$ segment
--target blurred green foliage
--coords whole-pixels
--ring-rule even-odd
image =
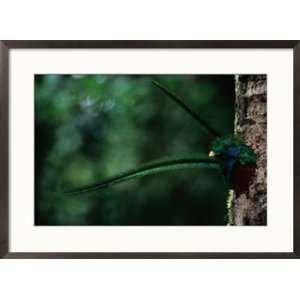
[[[221,175],[214,170],[201,170],[189,169],[165,173],[123,183],[101,191],[73,196],[66,195],[62,192],[68,189],[98,182],[110,176],[153,160],[169,157],[181,157],[189,155],[208,155],[212,138],[210,134],[150,82],[156,80],[176,93],[206,121],[223,136],[233,132],[234,100],[234,75],[35,75],[35,225],[225,225],[227,191]]]

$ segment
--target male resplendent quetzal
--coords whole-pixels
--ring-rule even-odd
[[[67,192],[65,193],[73,195],[95,191],[112,186],[125,181],[163,172],[187,168],[196,168],[200,169],[207,168],[221,169],[221,170],[229,189],[234,189],[237,194],[247,191],[251,178],[255,175],[256,161],[257,157],[252,148],[244,143],[240,137],[234,135],[226,136],[221,136],[208,124],[204,121],[191,109],[185,104],[181,98],[157,82],[153,81],[153,84],[157,87],[192,117],[214,137],[208,157],[185,157],[177,159],[164,160],[152,162],[138,168],[130,170],[109,178],[98,183],[82,187]]]
[[[242,139],[240,137],[232,135],[232,136],[219,137],[215,139],[212,143],[211,150],[209,154],[210,157],[215,157],[219,159],[227,184],[230,189],[234,189],[237,194],[240,194],[247,191],[251,178],[255,175],[255,172],[257,156],[251,147],[243,143]]]

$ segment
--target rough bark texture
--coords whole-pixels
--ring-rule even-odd
[[[266,178],[267,156],[267,140],[267,81],[265,75],[237,75],[235,79],[236,91],[235,124],[235,133],[241,135],[247,144],[251,146],[257,154],[258,158],[257,164],[256,175],[253,179],[247,192],[232,198],[231,210],[229,213],[232,225],[266,225],[267,221],[267,182]]]

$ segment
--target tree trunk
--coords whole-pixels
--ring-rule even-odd
[[[246,144],[252,147],[258,156],[256,174],[251,183],[247,192],[240,195],[232,195],[228,205],[229,213],[229,221],[230,225],[266,225],[267,221],[267,182],[266,177],[267,155],[266,147],[267,129],[267,80],[265,75],[236,75],[235,80],[236,93],[235,112],[235,134],[241,135]]]

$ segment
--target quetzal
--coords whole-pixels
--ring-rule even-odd
[[[126,181],[143,177],[149,175],[160,173],[168,171],[189,168],[195,168],[199,169],[208,168],[212,168],[221,170],[229,189],[234,189],[238,194],[248,189],[250,179],[254,176],[257,157],[254,151],[250,146],[246,145],[240,137],[235,135],[225,136],[220,136],[217,131],[204,121],[191,109],[187,106],[181,98],[156,81],[152,83],[177,104],[203,127],[204,127],[213,138],[211,145],[211,150],[207,157],[186,157],[170,160],[154,161],[137,168],[119,174],[97,183],[90,185],[77,188],[65,193],[73,195],[90,192],[110,187],[116,184]]]
[[[221,168],[222,168],[225,179],[229,189],[234,189],[237,194],[240,194],[248,189],[249,183],[251,179],[255,174],[256,165],[257,157],[253,149],[249,146],[243,143],[242,139],[237,136],[233,135],[231,136],[219,137],[215,139],[212,143],[211,148],[212,149],[209,154],[209,157],[215,157],[219,159]]]

